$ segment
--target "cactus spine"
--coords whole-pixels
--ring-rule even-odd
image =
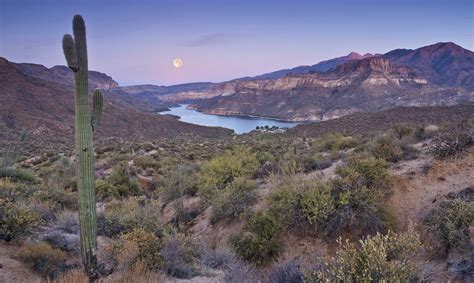
[[[86,272],[91,280],[98,278],[96,251],[97,247],[96,240],[96,202],[94,182],[93,144],[92,133],[99,121],[102,113],[103,101],[102,93],[98,90],[95,90],[93,96],[93,110],[91,115],[89,110],[88,99],[88,67],[85,24],[83,18],[79,15],[75,15],[73,21],[73,32],[74,38],[68,34],[64,35],[63,40],[63,49],[68,66],[74,72],[75,78],[75,145],[76,159],[78,164],[77,168],[79,199],[80,236],[82,261]]]

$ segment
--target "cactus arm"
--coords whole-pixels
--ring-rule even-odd
[[[79,195],[79,209],[81,252],[81,256],[85,271],[91,280],[95,280],[98,276],[96,252],[97,247],[96,238],[96,205],[94,181],[94,173],[92,135],[91,116],[88,103],[88,70],[86,36],[84,21],[81,16],[75,15],[73,21],[73,29],[74,39],[70,36],[66,35],[63,39],[63,47],[66,60],[70,68],[74,71],[75,81],[75,143],[76,159],[78,164],[77,169],[77,174],[78,178],[77,183]]]
[[[96,89],[93,94],[93,110],[91,120],[92,131],[94,131],[96,127],[99,123],[101,118],[103,106],[103,97],[102,92],[98,89]]]
[[[73,70],[75,72],[77,72],[79,68],[77,60],[77,56],[76,53],[74,40],[71,35],[67,34],[65,35],[64,35],[62,43],[63,43],[63,49],[66,59],[69,68]]]

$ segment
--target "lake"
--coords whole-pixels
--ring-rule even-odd
[[[228,116],[214,115],[202,113],[195,110],[185,108],[188,105],[181,105],[178,107],[174,107],[169,111],[160,112],[160,114],[169,114],[179,116],[179,120],[184,122],[206,126],[218,126],[234,130],[238,134],[247,133],[259,126],[261,127],[266,126],[270,127],[275,126],[282,128],[290,128],[295,126],[299,123],[254,117],[238,116]]]

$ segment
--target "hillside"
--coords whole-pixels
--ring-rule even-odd
[[[5,59],[0,59],[0,66],[0,108],[1,118],[0,125],[1,129],[0,140],[2,144],[2,150],[7,149],[5,143],[19,149],[22,141],[28,142],[37,141],[38,148],[43,145],[54,148],[57,142],[62,144],[73,141],[74,120],[74,93],[71,85],[54,81],[56,78],[46,80],[41,78],[41,75],[29,76],[18,69],[16,65],[11,63]],[[156,139],[165,137],[186,136],[204,136],[209,137],[226,135],[231,131],[220,128],[203,127],[180,122],[173,118],[151,114],[146,114],[131,107],[126,107],[105,96],[103,119],[97,130],[97,139],[115,137],[129,139]],[[93,80],[93,84],[97,84],[97,80]]]
[[[386,59],[378,57],[372,57],[339,65],[336,69],[323,73],[315,73],[300,75],[288,75],[282,78],[275,80],[240,81],[235,83],[223,83],[221,95],[199,101],[192,105],[195,109],[206,113],[224,115],[257,115],[295,121],[323,121],[362,111],[376,111],[399,106],[450,105],[474,99],[474,93],[461,89],[444,88],[431,83],[419,74],[412,68],[404,66],[396,66]]]
[[[303,66],[249,78],[238,79],[214,85],[206,90],[166,95],[161,98],[171,103],[191,103],[193,108],[206,113],[225,115],[243,115],[264,116],[287,120],[300,121],[313,120],[317,121],[326,120],[361,111],[376,111],[399,106],[444,105],[450,105],[474,100],[472,85],[474,74],[474,53],[453,43],[439,43],[414,50],[397,49],[382,55],[365,55],[351,54],[319,63],[310,67]]]

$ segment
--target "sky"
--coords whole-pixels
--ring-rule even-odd
[[[312,0],[138,0],[131,1],[115,0],[0,0],[0,56],[14,62],[27,62],[41,64],[49,67],[66,64],[60,43],[64,33],[72,33],[72,19],[74,14],[82,14],[86,23],[90,69],[107,73],[122,85],[147,84],[167,85],[203,81],[219,82],[245,76],[251,76],[301,65],[311,65],[323,60],[345,55],[353,51],[361,53],[384,53],[397,48],[408,48],[412,49],[439,42],[452,42],[473,51],[474,41],[473,0],[338,0],[324,1]],[[173,66],[174,58],[182,58],[183,64],[179,69]]]

